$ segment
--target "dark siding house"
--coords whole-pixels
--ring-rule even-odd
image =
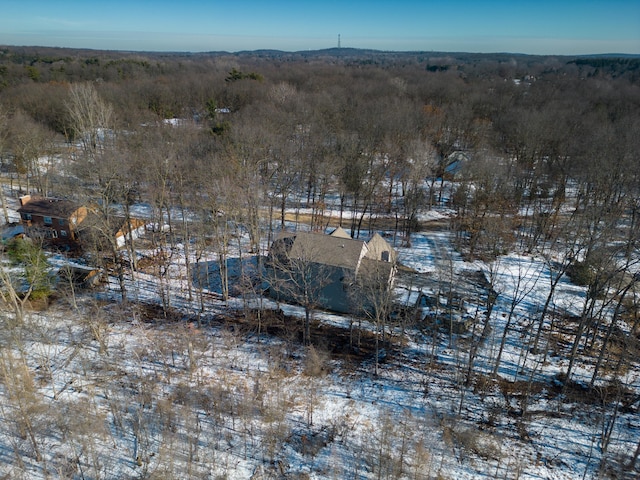
[[[369,242],[353,239],[340,227],[330,235],[306,232],[283,232],[272,244],[266,264],[268,288],[271,296],[280,300],[296,303],[301,303],[303,296],[307,302],[312,295],[316,307],[344,313],[348,313],[361,310],[354,288],[363,275],[374,270],[384,276],[390,289],[395,273],[396,253],[382,237],[376,234]]]
[[[79,245],[77,231],[78,227],[87,216],[87,209],[68,200],[53,198],[46,198],[27,195],[19,198],[21,207],[18,209],[26,236],[41,239],[49,245],[61,248],[75,248]]]

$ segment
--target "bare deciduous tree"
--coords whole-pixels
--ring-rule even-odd
[[[304,307],[305,315],[303,325],[303,343],[308,346],[311,342],[311,334],[310,327],[312,314],[315,308],[322,305],[326,287],[337,282],[341,285],[344,274],[341,269],[331,267],[320,262],[318,249],[310,242],[301,242],[300,246],[293,255],[291,251],[294,238],[286,236],[275,241],[271,248],[266,265],[268,271],[267,276],[270,291],[276,298],[296,303]]]
[[[112,106],[101,97],[93,83],[76,83],[71,86],[69,92],[69,99],[66,104],[68,114],[71,124],[71,135],[81,143],[84,153],[90,161],[95,161],[98,154],[105,145],[111,140],[110,136],[114,134],[115,113]]]

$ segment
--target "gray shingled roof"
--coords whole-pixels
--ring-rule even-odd
[[[315,233],[301,232],[296,232],[292,247],[289,253],[289,257],[293,259],[301,259],[323,264],[355,270],[357,267],[361,258],[364,254],[363,249],[366,249],[365,242],[339,236],[333,236]]]

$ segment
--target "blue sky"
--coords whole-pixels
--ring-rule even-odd
[[[342,47],[401,50],[489,52],[508,52],[542,54],[640,53],[640,0],[583,1],[573,0],[506,1],[496,0],[351,1],[266,0],[262,1],[219,0],[106,0],[102,2],[86,0],[0,0],[0,45],[29,45],[148,51],[240,51],[266,48],[291,51],[337,47],[339,34]]]

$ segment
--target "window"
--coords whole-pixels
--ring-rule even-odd
[[[390,252],[388,251],[383,251],[381,255],[381,259],[382,261],[389,262],[390,260]]]
[[[58,238],[58,232],[55,230],[51,230],[51,238],[55,239]]]
[[[65,230],[60,230],[60,236],[63,237],[67,237],[67,231]]]
[[[61,226],[64,226],[65,224],[65,219],[61,218],[58,220],[58,224]]]
[[[24,220],[27,220],[28,221],[32,220],[32,215],[29,213],[24,213],[23,216]]]
[[[45,225],[51,225],[52,223],[52,218],[45,215],[43,220]]]

